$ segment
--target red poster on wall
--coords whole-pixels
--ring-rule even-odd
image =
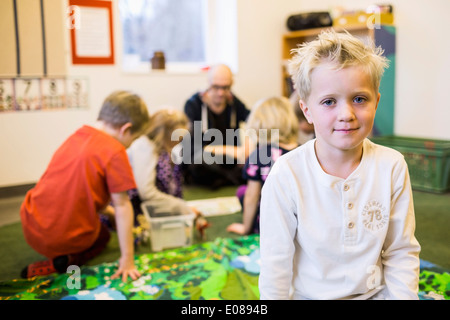
[[[114,64],[114,45],[113,26],[112,5],[112,1],[94,0],[69,0],[69,6],[67,10],[67,27],[71,30],[72,64]]]

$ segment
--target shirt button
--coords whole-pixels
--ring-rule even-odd
[[[354,223],[353,222],[349,222],[348,224],[348,228],[351,229],[354,227]]]
[[[348,203],[347,206],[347,207],[349,210],[353,208],[353,204],[352,203]]]
[[[350,187],[348,186],[350,185],[345,184],[343,188],[344,191],[348,191]]]

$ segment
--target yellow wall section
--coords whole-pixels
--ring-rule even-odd
[[[40,1],[32,0],[17,0],[18,27],[19,33],[20,56],[21,76],[42,76],[44,72],[43,47],[43,43],[42,30]]]
[[[47,76],[59,76],[67,74],[67,70],[65,57],[64,34],[66,31],[63,6],[65,1],[44,0],[44,12],[46,45],[47,63]]]
[[[2,43],[0,53],[0,76],[15,76],[17,71],[16,43],[16,38],[15,34],[13,0],[0,0],[0,38]]]
[[[2,39],[2,48],[0,51],[0,76],[10,77],[23,76],[31,76],[35,77],[50,76],[63,76],[67,74],[67,68],[65,56],[66,50],[65,51],[64,31],[66,33],[64,17],[64,1],[56,0],[43,0],[43,7],[45,35],[45,44],[42,32],[41,1],[37,0],[16,0],[17,8],[17,19],[19,42],[19,52],[17,52],[16,39],[16,34],[14,10],[14,0],[0,0],[0,39]],[[47,69],[44,68],[44,44],[45,46],[46,60],[46,65]],[[17,67],[19,61],[20,71]]]

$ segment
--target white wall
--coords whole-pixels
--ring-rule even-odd
[[[114,89],[131,89],[142,95],[151,112],[167,104],[181,110],[186,99],[206,84],[206,74],[162,74],[134,75],[124,74],[120,69],[121,49],[121,34],[119,16],[115,10],[116,66],[70,66],[70,46],[67,38],[66,52],[70,75],[89,76],[91,86],[90,91],[91,108],[87,110],[10,113],[0,114],[0,187],[36,182],[44,171],[54,151],[70,134],[83,124],[90,124],[94,122],[103,99]],[[446,0],[392,0],[397,28],[397,61],[395,133],[400,135],[446,139],[450,140],[450,106],[446,105],[450,83],[448,77],[450,70],[448,55],[450,43],[446,34],[450,27],[450,21],[446,16],[450,9],[450,1]],[[369,0],[281,0],[238,0],[238,16],[239,70],[235,76],[234,92],[250,107],[260,98],[281,93],[281,36],[286,30],[286,19],[291,14],[310,11],[327,10],[337,5],[352,9],[364,8],[373,2]]]

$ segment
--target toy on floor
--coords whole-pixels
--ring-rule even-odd
[[[133,229],[133,231],[135,246],[138,246],[144,243],[148,243],[150,238],[150,224],[143,214],[137,214],[136,217],[135,225]]]
[[[202,215],[197,215],[196,219],[195,220],[195,228],[199,233],[202,240],[205,240],[206,238],[206,234],[205,232],[206,228],[210,227],[211,225],[211,223],[206,220]]]

